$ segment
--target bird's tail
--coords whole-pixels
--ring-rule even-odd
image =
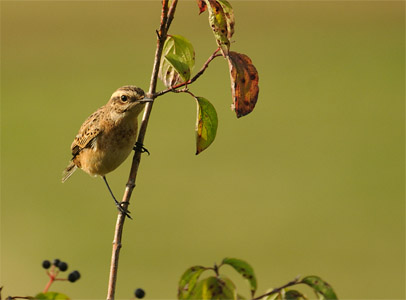
[[[72,160],[68,166],[67,166],[63,172],[62,177],[62,183],[63,183],[76,171],[77,167],[73,162]]]

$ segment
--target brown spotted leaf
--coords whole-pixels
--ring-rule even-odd
[[[234,284],[233,284],[231,280],[224,276],[220,276],[216,277],[212,276],[202,280],[198,282],[193,290],[189,295],[188,299],[204,300],[209,300],[213,299],[220,300],[237,300],[236,288]]]
[[[197,2],[199,9],[199,14],[203,13],[207,8],[206,2],[203,0],[197,0]]]
[[[338,299],[332,287],[326,282],[319,277],[317,276],[308,276],[304,278],[300,281],[300,282],[305,284],[311,287],[316,293],[317,294],[323,296],[320,298],[324,299],[329,300],[334,300]]]
[[[234,33],[234,31],[235,21],[233,9],[230,3],[226,0],[217,0],[217,1],[222,7],[226,18],[227,28],[227,36],[229,41]]]
[[[224,258],[222,262],[223,265],[229,265],[232,267],[245,278],[249,281],[251,293],[253,297],[257,288],[257,281],[252,267],[246,262],[240,259],[232,258]]]
[[[250,58],[244,54],[231,51],[230,50],[228,58],[229,65],[233,103],[232,107],[238,118],[249,114],[254,108],[257,101],[259,90],[258,82],[259,78],[258,73]]]
[[[285,292],[284,300],[306,300],[305,296],[303,294],[296,290],[289,290]]]
[[[227,19],[224,11],[222,5],[218,1],[214,0],[205,0],[209,14],[209,23],[211,27],[217,43],[220,47],[224,57],[226,57],[228,54],[230,46],[230,42],[228,36],[228,28]]]

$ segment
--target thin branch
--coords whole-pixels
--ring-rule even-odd
[[[208,59],[200,70],[194,77],[187,81],[183,83],[181,83],[167,89],[163,90],[159,92],[154,95],[154,98],[161,96],[169,92],[173,92],[177,89],[181,87],[189,85],[196,81],[205,71],[208,67],[211,61],[215,58],[219,56],[223,56],[220,54],[216,54],[219,52],[220,48],[220,47],[216,49],[216,50]]]
[[[173,0],[173,1],[169,10],[168,17],[166,24],[166,28],[169,28],[174,18],[174,15],[175,13],[178,0]]]
[[[271,291],[262,295],[251,299],[252,300],[259,300],[272,294],[278,293],[282,290],[286,288],[297,284],[300,283],[299,279],[300,277],[298,276],[293,280],[282,286],[277,288],[275,288]]]
[[[167,33],[175,11],[177,1],[172,1],[171,9],[168,18],[169,4],[169,0],[164,0],[162,6],[161,21],[158,33],[157,45],[150,83],[149,90],[147,96],[154,100],[160,63],[162,54],[163,45],[167,37]],[[116,223],[114,236],[108,289],[107,300],[113,300],[115,295],[119,256],[122,245],[121,242],[124,223],[126,217],[124,213],[119,212]],[[135,186],[136,178],[141,158],[142,151],[136,148],[133,159],[129,176],[124,193],[122,203],[123,210],[127,210],[132,192]],[[147,103],[145,109],[142,120],[137,140],[137,143],[142,145],[143,143],[153,103],[153,101]]]

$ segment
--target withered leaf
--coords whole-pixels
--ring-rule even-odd
[[[258,82],[259,78],[258,73],[250,58],[246,55],[231,51],[230,50],[228,58],[230,73],[231,85],[233,101],[233,110],[235,111],[238,118],[249,114],[254,108],[257,101],[259,90]]]
[[[207,8],[206,3],[204,0],[197,0],[197,2],[199,9],[199,14],[203,13]]]

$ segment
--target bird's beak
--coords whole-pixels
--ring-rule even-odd
[[[153,99],[144,97],[145,98],[143,98],[137,101],[141,103],[151,102],[155,101]]]

